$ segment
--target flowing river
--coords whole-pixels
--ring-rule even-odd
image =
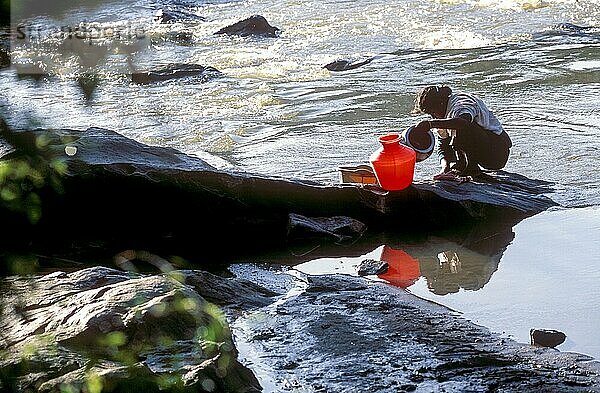
[[[600,196],[600,1],[596,0],[376,0],[372,1],[254,0],[242,1],[140,0],[89,2],[65,11],[50,10],[28,22],[46,32],[54,27],[93,23],[108,32],[126,27],[143,33],[143,39],[124,41],[109,36],[66,52],[58,37],[39,35],[37,48],[15,48],[13,60],[22,65],[40,60],[53,63],[50,75],[41,79],[19,78],[15,68],[0,70],[0,112],[16,127],[34,126],[71,128],[106,127],[147,144],[167,146],[207,159],[213,165],[264,174],[337,183],[339,165],[364,163],[377,147],[377,136],[392,131],[400,131],[424,118],[410,114],[417,89],[438,82],[481,96],[502,121],[514,144],[506,170],[556,183],[551,197],[565,208],[528,219],[515,228],[516,238],[496,262],[482,288],[463,288],[440,295],[420,279],[409,290],[461,311],[468,317],[525,342],[528,334],[519,323],[524,315],[539,317],[527,320],[529,327],[569,328],[565,321],[577,321],[566,335],[575,334],[566,347],[600,357],[598,326],[600,319],[600,233],[598,225]],[[132,84],[128,74],[133,69],[148,69],[171,63],[191,63],[214,67],[224,74],[214,79],[189,78],[148,85]],[[257,13],[282,30],[278,38],[234,38],[212,34],[220,28]],[[322,67],[335,59],[362,60],[375,56],[373,62],[348,72],[330,72]],[[169,25],[152,21],[158,9],[180,12],[186,17]],[[417,164],[415,179],[429,178],[438,171],[435,158]],[[79,77],[91,71],[94,76],[93,90],[85,96]],[[85,45],[109,48],[90,55]],[[435,258],[442,248],[433,248],[429,253]]]

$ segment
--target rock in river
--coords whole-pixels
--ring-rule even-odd
[[[275,38],[280,30],[279,28],[270,25],[264,17],[260,15],[253,15],[253,16],[221,29],[214,34],[218,35],[222,34],[229,35],[234,35],[242,37],[253,36],[271,37]]]
[[[207,81],[213,78],[222,75],[216,68],[194,64],[171,64],[161,68],[143,72],[140,71],[132,73],[132,82],[140,84],[149,84],[149,83],[189,77],[200,77],[202,82]]]
[[[531,345],[538,346],[554,348],[559,345],[563,343],[566,339],[566,335],[562,332],[556,330],[544,329],[531,329],[530,332]]]
[[[357,274],[360,276],[372,275],[376,275],[383,274],[387,272],[389,267],[387,262],[383,261],[376,260],[370,259],[364,259],[357,268]]]
[[[337,60],[326,65],[323,67],[331,71],[335,71],[337,72],[350,70],[355,69],[361,66],[368,64],[374,60],[374,57],[361,61],[355,62],[348,60]]]
[[[169,23],[173,23],[185,20],[191,20],[204,21],[204,18],[195,14],[195,13],[183,10],[176,10],[158,9],[155,14],[153,18],[154,22],[164,24]]]
[[[246,313],[231,325],[244,333],[236,336],[240,345],[245,341],[244,356],[251,356],[254,367],[270,372],[272,391],[294,391],[295,386],[311,392],[365,392],[392,393],[406,391],[431,392],[540,392],[570,392],[600,391],[600,368],[587,356],[532,347],[506,339],[466,320],[444,307],[412,295],[408,292],[385,284],[345,275],[298,277],[298,287],[306,290],[300,296],[286,296],[277,302],[277,308],[267,307]]]

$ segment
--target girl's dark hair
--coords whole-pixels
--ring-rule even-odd
[[[413,113],[419,114],[423,113],[432,114],[433,109],[441,105],[452,93],[451,88],[442,84],[441,86],[429,86],[422,89],[416,95],[414,106]]]

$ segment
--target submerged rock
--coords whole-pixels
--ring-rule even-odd
[[[45,66],[39,64],[31,63],[20,63],[18,64],[13,64],[14,68],[16,69],[17,77],[21,79],[33,79],[37,81],[50,76],[48,71]]]
[[[280,29],[270,25],[264,17],[260,15],[253,15],[253,16],[229,26],[225,27],[213,34],[218,35],[224,34],[227,35],[233,35],[243,37],[251,36],[276,37]]]
[[[170,41],[183,45],[189,45],[194,42],[193,41],[193,33],[188,31],[171,31],[173,32],[168,32],[165,38]]]
[[[361,66],[371,63],[374,59],[373,57],[368,59],[361,61],[356,62],[348,60],[337,60],[326,65],[323,67],[331,71],[345,71],[355,69]]]
[[[13,391],[26,391],[33,389],[44,391],[62,391],[68,387],[76,389],[95,379],[107,391],[138,387],[156,391],[160,386],[177,388],[181,391],[199,391],[208,384],[214,387],[211,391],[256,392],[262,390],[252,372],[239,363],[228,325],[218,308],[205,300],[194,288],[210,285],[212,292],[218,293],[220,287],[226,288],[229,297],[235,297],[236,285],[244,292],[248,287],[257,288],[254,284],[239,285],[235,282],[192,272],[173,272],[169,275],[145,276],[99,267],[71,273],[59,272],[37,278],[8,278],[4,280],[0,294],[1,313],[0,326],[0,350],[6,356],[0,357],[0,385]]]
[[[195,64],[171,64],[158,69],[144,72],[135,72],[131,74],[132,82],[140,84],[146,84],[174,79],[178,79],[188,77],[201,77],[201,81],[204,82],[221,75],[221,73],[216,69],[212,67]]]
[[[566,339],[566,335],[562,332],[556,330],[542,329],[530,329],[530,335],[531,345],[538,346],[554,348],[559,345],[563,343]]]

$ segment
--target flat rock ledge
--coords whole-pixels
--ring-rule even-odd
[[[600,392],[600,363],[587,356],[517,343],[497,335],[482,327],[469,322],[444,307],[416,297],[405,291],[379,282],[374,282],[358,277],[331,275],[299,277],[296,288],[290,290],[284,300],[246,314],[232,323],[237,343],[245,349],[241,354],[260,377],[261,382],[273,391],[310,392],[538,392]]]
[[[436,230],[456,229],[483,223],[489,228],[496,227],[509,228],[519,221],[555,205],[545,194],[552,191],[551,184],[504,172],[494,173],[479,181],[463,184],[441,181],[418,181],[404,191],[388,192],[375,188],[287,179],[218,169],[199,159],[170,148],[148,146],[106,129],[90,128],[84,131],[70,130],[30,130],[15,132],[0,126],[0,137],[15,147],[15,151],[1,160],[22,160],[53,168],[57,160],[66,166],[66,173],[53,181],[59,183],[60,194],[47,187],[35,191],[41,200],[41,217],[33,229],[4,205],[0,205],[0,219],[14,223],[11,233],[0,241],[8,244],[63,244],[68,237],[73,243],[102,240],[106,247],[115,243],[115,249],[164,247],[184,254],[198,252],[198,232],[202,232],[203,243],[219,246],[219,253],[226,254],[234,249],[255,250],[284,247],[305,237],[319,237],[334,242],[351,242],[366,234],[381,233],[414,234]],[[118,244],[121,239],[127,239],[127,244]]]
[[[229,327],[224,315],[217,306],[205,299],[239,310],[269,304],[272,293],[243,280],[221,278],[205,272],[177,271],[162,275],[144,276],[101,267],[96,267],[69,273],[59,272],[37,277],[10,277],[3,280],[0,291],[0,390],[17,392],[112,391],[118,392],[141,391],[152,392],[161,390],[184,392],[259,392],[261,388],[253,373],[239,363]]]

